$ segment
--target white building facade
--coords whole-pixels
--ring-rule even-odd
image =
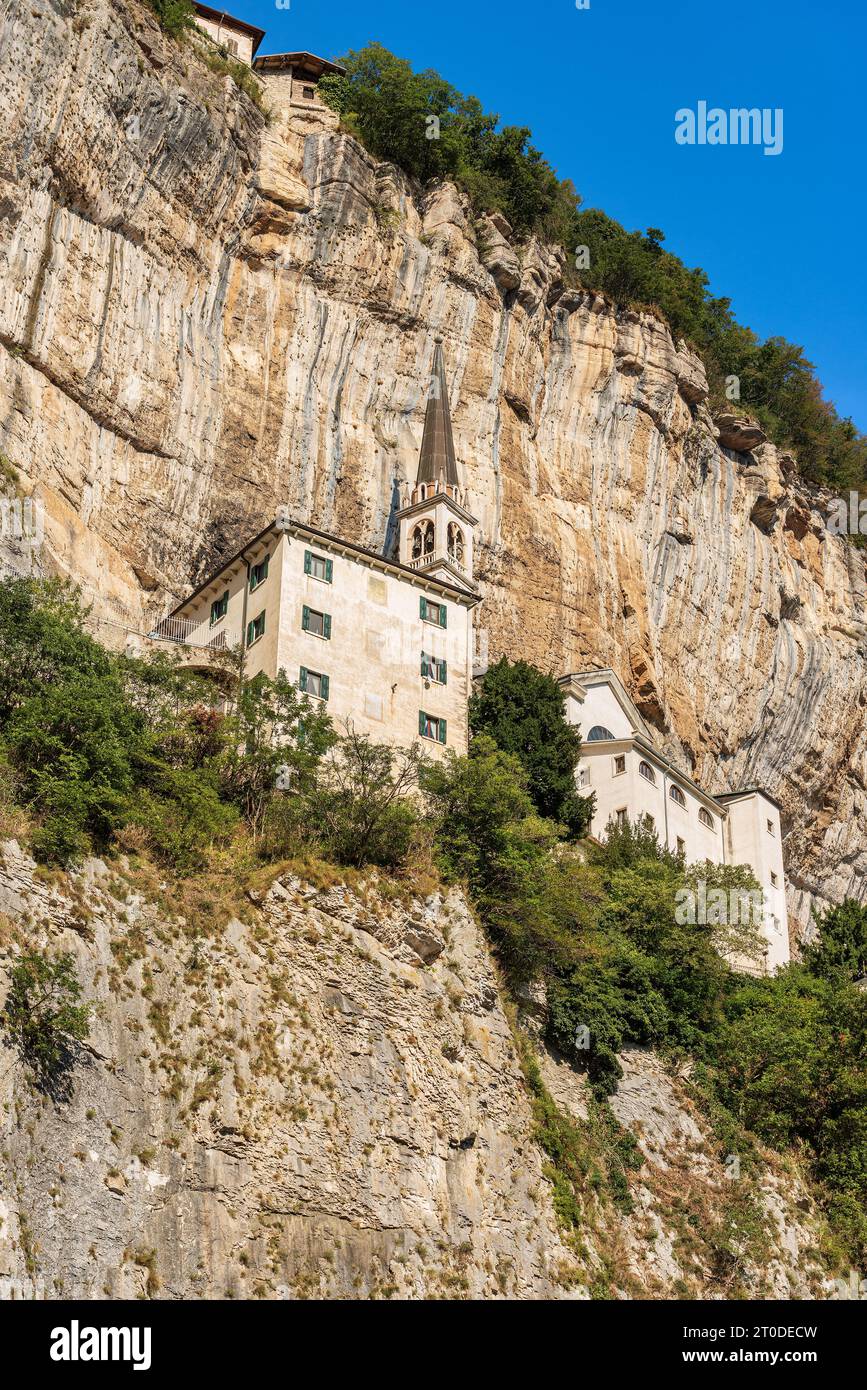
[[[568,721],[580,727],[582,746],[577,786],[584,795],[595,794],[596,801],[589,833],[602,842],[610,821],[649,821],[663,846],[683,856],[685,863],[741,864],[750,867],[764,894],[763,936],[766,947],[766,966],[770,972],[789,961],[790,955],[779,805],[758,787],[712,797],[656,750],[651,732],[614,671],[606,669],[572,674],[561,679]]]
[[[234,650],[242,652],[245,678],[262,672],[273,679],[281,671],[311,698],[322,701],[338,728],[347,724],[379,741],[407,747],[418,740],[434,756],[449,748],[466,753],[473,654],[473,611],[479,600],[472,573],[474,519],[468,509],[455,458],[441,346],[437,343],[416,481],[398,514],[399,555],[393,559],[281,513],[157,624],[150,637],[183,645],[188,665],[210,667],[215,651]]]

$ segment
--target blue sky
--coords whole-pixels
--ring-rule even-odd
[[[657,226],[665,231],[667,248],[707,271],[713,292],[730,296],[737,317],[761,336],[779,334],[804,347],[831,401],[867,431],[867,196],[862,146],[867,10],[863,0],[716,0],[590,0],[590,10],[577,10],[574,0],[487,0],[292,0],[288,10],[262,0],[235,0],[231,11],[268,31],[261,52],[307,49],[330,58],[375,39],[419,67],[430,66],[510,124],[526,124],[561,177],[572,177],[585,206],[599,206],[630,228]],[[777,157],[745,146],[681,146],[674,141],[675,111],[704,100],[712,107],[783,108],[784,148]]]

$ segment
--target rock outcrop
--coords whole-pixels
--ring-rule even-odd
[[[556,1223],[550,1168],[533,1135],[531,1108],[492,963],[477,925],[458,892],[400,903],[371,881],[351,891],[339,882],[315,886],[289,874],[249,896],[243,914],[170,911],[164,883],[140,866],[91,860],[75,876],[46,875],[11,841],[0,846],[0,1008],[20,950],[71,951],[87,1000],[98,1006],[90,1038],[51,1100],[35,1088],[16,1049],[0,1045],[0,1298],[445,1297],[725,1296],[731,1280],[757,1297],[828,1296],[815,1252],[822,1239],[822,1221],[793,1171],[730,1182],[706,1126],[677,1080],[649,1053],[629,1053],[615,1108],[647,1160],[631,1179],[631,1211],[590,1201],[587,1231],[571,1246]],[[768,1225],[760,1257],[738,1249],[726,1217],[734,1198],[756,1202]],[[545,1057],[544,1075],[558,1103],[581,1119],[588,1101],[584,1084],[567,1066]]]
[[[864,556],[825,529],[820,500],[797,483],[789,460],[738,419],[718,441],[700,361],[652,315],[619,310],[600,295],[564,284],[563,256],[533,242],[518,247],[502,220],[475,221],[464,198],[450,187],[421,191],[342,132],[333,114],[296,116],[276,102],[270,123],[229,78],[207,70],[194,43],[178,48],[139,0],[37,0],[0,3],[0,108],[5,136],[0,182],[0,445],[46,508],[45,563],[81,581],[106,641],[140,627],[279,505],[375,547],[387,544],[397,482],[411,474],[417,453],[434,334],[444,335],[456,440],[480,526],[478,567],[489,653],[522,655],[557,673],[595,663],[616,668],[676,759],[714,792],[759,782],[782,801],[793,915],[806,919],[811,903],[867,894]]]

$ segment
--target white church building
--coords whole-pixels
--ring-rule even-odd
[[[610,821],[650,822],[663,846],[683,856],[687,864],[703,862],[748,865],[765,895],[762,933],[766,943],[766,966],[770,972],[789,961],[790,953],[779,803],[758,787],[711,796],[656,749],[651,731],[615,673],[610,668],[571,674],[560,678],[569,722],[578,725],[583,738],[577,783],[582,794],[596,794],[590,834],[602,842]]]
[[[326,704],[333,722],[405,748],[417,740],[434,756],[449,748],[466,753],[473,663],[473,611],[479,600],[473,573],[473,535],[476,523],[460,480],[454,446],[442,348],[437,339],[415,484],[404,489],[396,519],[399,535],[398,555],[390,558],[280,512],[155,626],[150,639],[182,644],[189,665],[210,668],[215,652],[232,649],[242,652],[246,679],[262,672],[273,679],[281,669],[310,697]]]

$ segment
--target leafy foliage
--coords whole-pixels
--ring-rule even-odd
[[[564,695],[556,681],[525,661],[510,662],[504,657],[486,672],[481,689],[471,696],[469,710],[470,731],[474,735],[485,732],[501,749],[516,756],[527,774],[529,792],[539,814],[567,826],[572,837],[578,838],[585,834],[592,817],[592,798],[581,798],[576,793],[575,773],[580,756],[581,738],[577,728],[566,720]]]
[[[803,953],[805,963],[812,973],[824,979],[855,981],[863,980],[867,974],[867,906],[849,898],[815,918],[819,934],[818,940],[806,946]]]
[[[77,976],[72,954],[65,953],[52,957],[29,949],[16,963],[11,972],[10,985],[2,1016],[2,1023],[7,1039],[15,1046],[41,1086],[53,1091],[70,1065],[76,1044],[85,1041],[89,1034],[91,1005],[80,1003],[82,988]]]
[[[162,29],[176,39],[181,39],[195,23],[195,11],[191,0],[146,0],[156,15]]]

